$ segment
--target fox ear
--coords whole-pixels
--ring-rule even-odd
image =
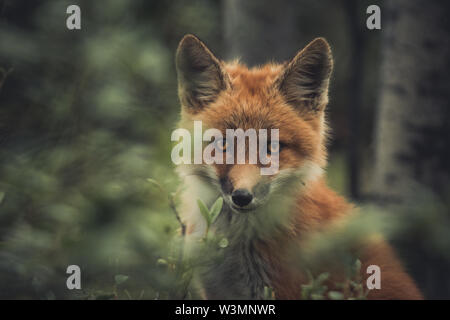
[[[197,112],[215,100],[221,91],[227,89],[230,85],[230,81],[228,75],[223,69],[221,63],[201,41],[196,37],[192,35],[187,35],[180,41],[176,55],[176,66],[178,78],[178,88],[180,100],[182,105],[188,108],[188,111]]]
[[[310,43],[293,58],[285,67],[282,73],[276,81],[275,84],[288,103],[293,106],[302,113],[308,113],[322,111],[325,107],[328,101],[328,87],[333,65],[332,55],[330,47],[326,40],[322,38],[317,38]]]

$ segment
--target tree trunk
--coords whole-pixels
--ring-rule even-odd
[[[416,198],[424,189],[432,191],[445,199],[448,194],[449,171],[450,166],[449,155],[450,150],[448,130],[449,126],[450,76],[448,72],[450,68],[450,52],[449,39],[450,33],[445,1],[399,0],[387,2],[382,8],[383,56],[381,91],[376,129],[376,163],[374,173],[374,191],[377,196],[397,203]]]
[[[448,228],[450,165],[449,157],[450,99],[450,44],[450,25],[446,16],[448,5],[446,1],[397,0],[386,2],[382,8],[383,60],[381,77],[382,81],[376,130],[376,158],[373,189],[375,197],[383,202],[403,206],[409,215],[402,224],[402,228],[409,230],[395,238],[401,253],[408,258],[410,270],[424,292],[426,298],[449,298],[450,290],[450,280],[448,276],[450,261],[448,254],[449,241]]]
[[[354,0],[345,2],[345,7],[348,18],[351,40],[351,54],[352,68],[350,78],[348,112],[349,136],[347,150],[347,159],[349,183],[348,183],[350,195],[353,200],[360,200],[360,185],[359,181],[360,173],[360,164],[361,160],[360,153],[360,140],[361,135],[360,130],[360,110],[362,107],[363,101],[362,97],[364,72],[364,62],[365,42],[364,31],[361,26],[360,21],[361,12],[364,12],[359,4],[358,0]]]

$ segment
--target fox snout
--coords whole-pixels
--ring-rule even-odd
[[[246,164],[241,165],[233,165],[223,178],[221,180],[222,190],[231,205],[236,209],[251,209],[261,203],[267,195],[269,190],[270,184],[267,177],[261,175],[258,165]]]
[[[238,189],[234,191],[233,192],[231,196],[232,200],[234,204],[240,207],[244,207],[251,203],[253,199],[253,195],[249,190],[245,189]]]

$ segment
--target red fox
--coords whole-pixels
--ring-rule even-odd
[[[270,63],[250,69],[237,61],[226,63],[216,58],[203,42],[193,35],[186,35],[180,42],[176,55],[176,66],[178,78],[178,92],[181,103],[181,128],[192,128],[193,121],[201,121],[204,126],[217,129],[225,134],[227,129],[279,129],[279,142],[274,151],[271,143],[267,141],[267,155],[277,153],[279,170],[274,175],[262,175],[260,171],[261,163],[221,164],[190,164],[177,167],[185,187],[182,196],[181,216],[186,225],[187,241],[193,243],[205,235],[207,224],[197,205],[198,198],[210,207],[219,196],[224,198],[222,210],[211,228],[227,237],[229,243],[220,262],[204,267],[199,276],[202,295],[207,299],[263,299],[265,287],[272,288],[276,299],[301,299],[301,287],[308,282],[307,271],[297,266],[295,251],[300,252],[307,244],[308,235],[334,225],[352,214],[354,207],[326,186],[324,175],[327,155],[326,147],[327,129],[325,118],[325,108],[328,102],[328,89],[333,62],[330,46],[324,38],[317,38],[296,54],[292,60],[283,64]],[[421,299],[422,295],[387,243],[380,238],[368,238],[359,257],[362,264],[361,277],[367,278],[366,268],[371,265],[379,265],[381,272],[381,289],[372,289],[368,294],[368,299]],[[333,272],[337,267],[330,264],[323,266],[323,270]],[[221,147],[226,151],[226,142]]]

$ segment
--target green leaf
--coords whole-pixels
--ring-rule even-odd
[[[148,178],[147,181],[148,182],[155,186],[162,191],[164,190],[164,189],[160,183],[154,179],[150,178]]]
[[[317,282],[320,284],[321,284],[329,278],[330,274],[328,273],[324,273],[320,274],[317,278]]]
[[[323,295],[319,294],[311,294],[311,300],[324,300],[324,299]]]
[[[98,300],[108,300],[116,298],[114,293],[110,293],[98,292],[93,298],[93,299]]]
[[[219,197],[215,202],[211,208],[210,212],[211,214],[211,223],[213,223],[216,219],[220,213],[222,209],[223,203],[223,198],[221,197]]]
[[[116,285],[119,285],[123,283],[128,280],[129,276],[125,275],[120,275],[120,274],[115,276],[115,281]]]
[[[168,266],[168,264],[167,260],[161,258],[157,260],[157,265],[160,266],[164,266],[164,267]]]
[[[272,288],[267,286],[264,286],[264,300],[274,300],[274,293]]]
[[[202,200],[198,199],[197,202],[199,208],[201,213],[202,214],[206,221],[208,226],[210,226],[211,222],[211,218],[210,213],[208,209]]]
[[[355,263],[353,267],[353,276],[358,276],[360,274],[361,268],[361,262],[358,258],[355,262]]]
[[[0,192],[0,205],[3,201],[5,196],[5,193],[1,191]]]
[[[340,292],[336,291],[331,291],[328,293],[328,297],[332,300],[342,300],[344,299],[344,295]]]
[[[303,300],[306,300],[310,298],[310,295],[313,290],[313,288],[311,284],[303,284],[305,285],[301,285],[301,296]]]
[[[228,239],[226,238],[222,238],[219,243],[219,247],[224,248],[228,247],[229,243]]]

